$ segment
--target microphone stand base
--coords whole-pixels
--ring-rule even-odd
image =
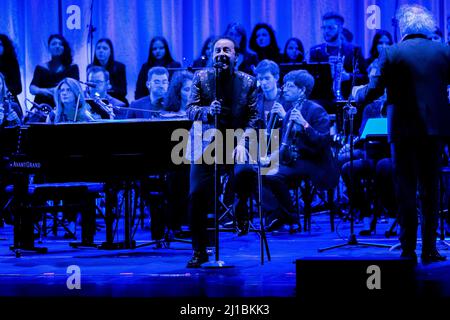
[[[235,266],[227,264],[223,261],[210,261],[212,262],[207,262],[201,265],[202,268],[209,269],[217,269],[232,268]]]

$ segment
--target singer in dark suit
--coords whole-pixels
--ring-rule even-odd
[[[217,80],[214,68],[199,71],[195,74],[187,107],[187,115],[190,120],[202,121],[202,133],[215,127],[215,116],[218,116],[218,128],[225,138],[225,129],[244,129],[256,128],[258,120],[258,112],[256,106],[256,80],[251,76],[239,71],[235,71],[234,65],[237,58],[236,45],[233,39],[226,37],[220,37],[213,44],[213,58],[217,72]],[[197,164],[197,156],[203,156],[206,147],[211,144],[213,137],[209,140],[199,144],[193,143],[195,149],[188,152],[191,156],[191,164],[190,181],[189,210],[191,221],[193,256],[186,266],[190,268],[197,268],[209,260],[206,249],[208,243],[207,222],[207,214],[212,211],[214,200],[214,164]],[[234,166],[234,190],[237,196],[237,201],[235,205],[235,213],[239,219],[247,213],[246,202],[249,193],[253,189],[249,181],[254,178],[252,165],[239,164]],[[244,159],[246,151],[240,140],[233,153],[237,159]],[[190,138],[199,139],[203,138],[192,133]],[[199,146],[202,150],[196,150],[195,146]],[[237,221],[241,224],[245,224],[245,221]],[[230,164],[227,169],[233,168]]]
[[[417,238],[418,220],[416,201],[416,192],[420,193],[422,217],[421,225],[422,235],[422,263],[446,260],[436,249],[436,236],[438,221],[437,213],[439,200],[438,191],[439,172],[442,150],[442,140],[450,136],[450,108],[448,104],[446,88],[450,81],[450,48],[427,39],[427,35],[432,34],[435,27],[434,17],[424,8],[417,5],[400,7],[398,14],[399,25],[402,38],[401,42],[382,51],[380,57],[380,68],[367,86],[354,88],[353,94],[358,102],[372,101],[383,94],[387,88],[387,99],[388,129],[393,159],[394,173],[399,210],[399,221],[401,228],[400,239],[403,252],[402,256],[417,259],[415,251]]]

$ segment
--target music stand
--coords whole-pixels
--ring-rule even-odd
[[[361,242],[358,241],[354,232],[354,210],[352,196],[349,200],[350,231],[350,235],[346,243],[318,249],[319,252],[324,252],[324,251],[347,246],[368,246],[386,248],[391,248],[391,245],[380,244]],[[350,152],[350,182],[349,189],[353,191],[353,151],[354,145],[353,128],[353,124],[354,116],[357,111],[355,107],[348,103],[344,109],[344,111],[349,121],[349,130]],[[383,118],[377,119],[369,119],[367,122],[363,131],[364,137],[366,137],[370,134],[373,135],[387,135],[387,126],[382,125],[387,121]],[[379,120],[377,121],[368,121],[370,120]],[[354,194],[352,191],[352,195]]]

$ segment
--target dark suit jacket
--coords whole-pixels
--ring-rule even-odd
[[[307,99],[301,110],[302,115],[309,124],[308,129],[301,129],[290,142],[296,144],[298,148],[300,156],[298,161],[294,165],[304,166],[310,169],[310,173],[311,180],[317,187],[325,189],[332,188],[337,185],[339,176],[337,165],[332,154],[330,144],[330,123],[329,116],[323,107]],[[289,118],[293,108],[291,108],[287,113],[284,119],[282,129],[282,137],[289,123]]]
[[[387,91],[387,100],[388,130],[391,142],[404,138],[431,136],[450,137],[450,108],[447,95],[447,86],[450,82],[450,48],[427,39],[424,35],[408,35],[398,44],[384,50],[380,56],[380,70],[371,80],[369,84],[358,91],[356,98],[357,102],[364,102],[371,101],[383,94],[386,87]]]
[[[237,71],[232,79],[233,93],[231,98],[232,106],[231,123],[226,125],[226,129],[238,129],[257,128],[259,124],[258,111],[256,105],[256,82],[255,78],[243,72]],[[209,107],[214,98],[215,86],[215,73],[213,68],[197,71],[194,76],[190,96],[187,104],[186,111],[188,119],[195,121],[202,121],[202,133],[209,129],[214,128],[214,117],[209,115]],[[202,151],[208,145],[210,141],[203,141],[203,146]],[[191,130],[191,139],[195,133]]]

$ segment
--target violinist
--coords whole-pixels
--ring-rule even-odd
[[[267,231],[273,231],[281,228],[286,224],[290,224],[290,230],[294,232],[299,228],[295,216],[296,209],[293,204],[290,194],[289,185],[300,179],[310,179],[316,188],[328,189],[337,185],[339,173],[331,152],[330,143],[330,119],[324,108],[308,99],[314,85],[314,79],[306,70],[296,70],[288,73],[284,78],[283,92],[285,101],[293,103],[293,107],[286,113],[281,130],[282,141],[280,147],[280,167],[265,176],[263,182],[267,189],[266,192],[271,192],[269,196],[278,202],[277,208],[270,213],[267,227]]]

